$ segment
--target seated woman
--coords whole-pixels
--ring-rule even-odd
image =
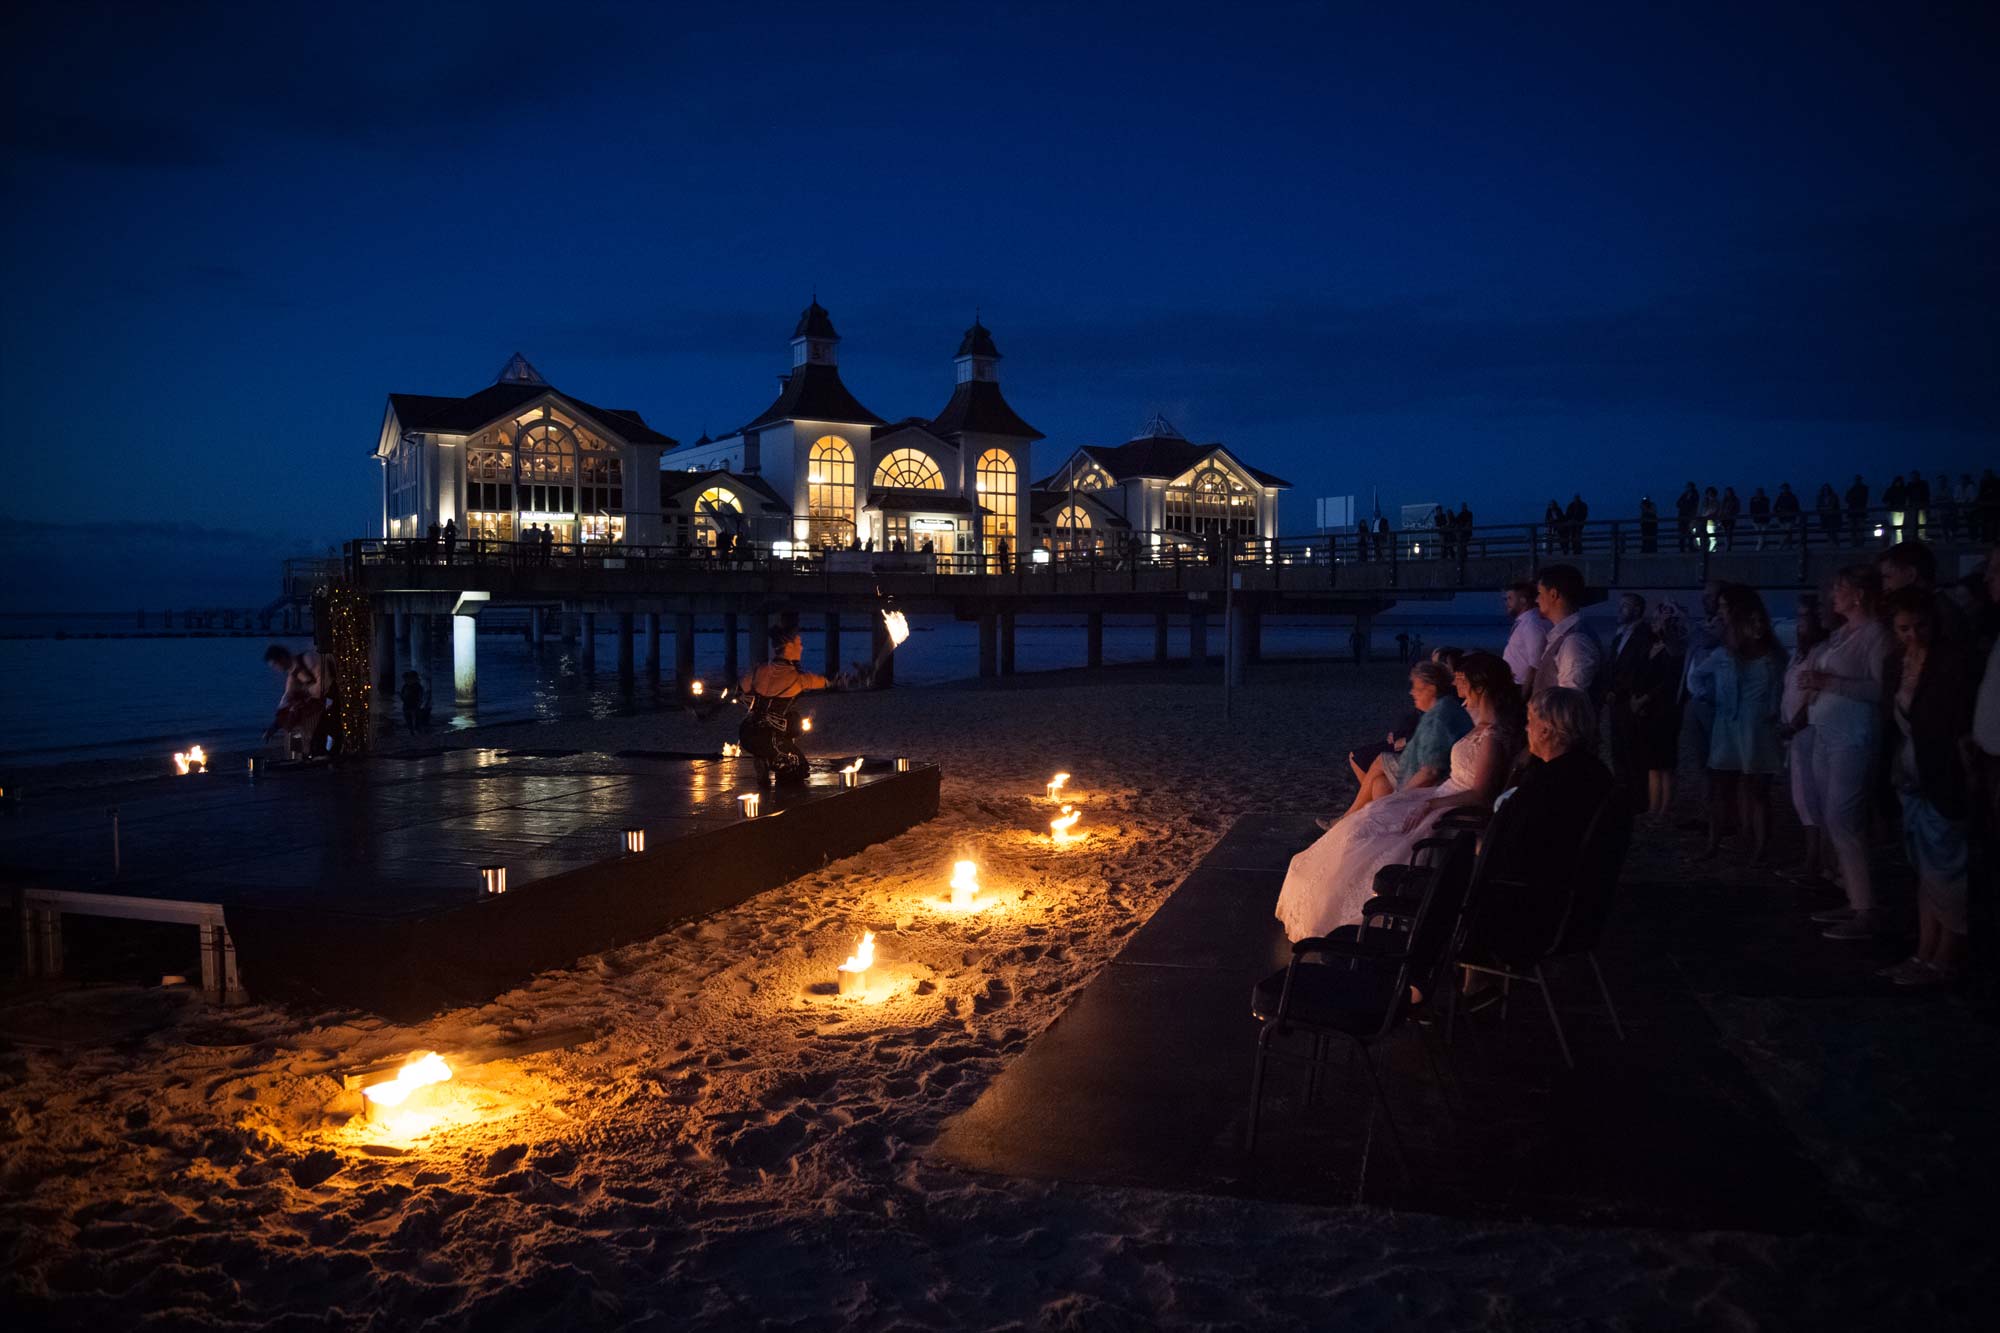
[[[1569,885],[1563,879],[1574,865],[1590,821],[1612,788],[1613,776],[1597,756],[1597,712],[1585,692],[1562,687],[1536,691],[1527,710],[1527,745],[1532,758],[1522,769],[1519,781],[1499,798],[1508,804],[1505,839],[1490,850],[1486,891],[1476,908],[1465,952],[1469,960],[1530,967],[1553,943],[1569,905]]]
[[[1418,712],[1419,720],[1402,751],[1383,751],[1364,774],[1356,767],[1362,786],[1348,812],[1349,816],[1377,799],[1403,789],[1435,786],[1446,778],[1452,745],[1472,728],[1472,722],[1455,693],[1452,671],[1436,662],[1423,662],[1410,669],[1410,697]]]
[[[1384,866],[1407,860],[1415,843],[1427,835],[1444,810],[1464,805],[1489,805],[1501,789],[1510,763],[1522,740],[1523,708],[1509,665],[1492,653],[1474,652],[1466,656],[1454,683],[1475,726],[1451,748],[1448,777],[1435,787],[1411,787],[1381,798],[1340,822],[1292,860],[1275,911],[1293,941],[1327,934],[1340,925],[1359,921],[1361,905],[1372,895],[1376,872]]]

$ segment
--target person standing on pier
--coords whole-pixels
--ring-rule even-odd
[[[435,564],[438,558],[438,552],[444,530],[439,523],[433,520],[429,526],[426,537],[426,563]]]
[[[458,533],[455,518],[447,520],[442,530],[444,558],[444,562],[448,565],[454,562]]]
[[[1701,496],[1693,482],[1689,481],[1676,499],[1676,511],[1678,523],[1678,541],[1677,550],[1684,553],[1697,549],[1698,516],[1701,508]]]
[[[1841,543],[1841,501],[1830,483],[1823,483],[1817,495],[1815,505],[1823,535],[1828,544],[1837,548]]]
[[[1584,533],[1589,511],[1588,506],[1579,493],[1574,493],[1572,500],[1564,511],[1565,527],[1567,538],[1566,551],[1574,556],[1583,554]]]
[[[1642,497],[1640,508],[1641,551],[1645,554],[1657,553],[1658,548],[1658,511],[1655,503],[1649,496]]]
[[[1798,497],[1787,482],[1781,484],[1780,490],[1773,502],[1773,514],[1780,531],[1783,547],[1790,549],[1799,537],[1799,523],[1801,507]]]
[[[1860,546],[1865,540],[1865,526],[1871,492],[1862,475],[1856,474],[1844,497],[1850,525],[1850,534],[1854,544]]]

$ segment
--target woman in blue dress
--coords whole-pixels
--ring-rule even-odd
[[[1718,593],[1722,640],[1719,650],[1709,654],[1693,671],[1704,674],[1714,702],[1707,761],[1711,778],[1708,840],[1702,858],[1717,854],[1726,813],[1732,804],[1737,808],[1737,827],[1749,838],[1752,864],[1762,864],[1768,844],[1772,778],[1784,769],[1784,756],[1780,730],[1785,660],[1762,599],[1752,587],[1726,583]]]

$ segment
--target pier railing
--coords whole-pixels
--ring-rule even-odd
[[[1491,588],[1558,561],[1579,564],[1589,582],[1602,586],[1698,587],[1715,577],[1772,587],[1816,585],[1842,563],[1867,559],[1903,538],[1921,538],[1947,552],[2000,539],[2000,515],[1975,509],[1948,515],[1871,509],[1753,519],[1698,518],[1685,524],[1675,516],[1413,528],[1262,539],[1179,532],[1077,532],[1020,553],[942,553],[741,544],[722,554],[700,547],[594,542],[547,544],[488,540],[362,539],[347,544],[347,577],[372,586],[488,586],[497,580],[554,591],[566,585],[628,588],[663,579],[684,587],[704,575],[761,574],[771,587],[805,590],[817,579],[828,589],[874,576],[943,589],[962,576],[984,576],[982,590],[1105,592],[1219,588],[1224,566],[1244,574],[1238,586],[1269,589],[1420,590]]]

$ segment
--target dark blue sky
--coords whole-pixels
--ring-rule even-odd
[[[372,446],[386,392],[472,392],[518,347],[556,384],[686,438],[744,421],[770,399],[795,314],[815,288],[839,324],[847,383],[882,416],[935,412],[949,394],[951,352],[976,305],[1000,341],[1008,396],[1045,433],[1040,470],[1080,443],[1122,441],[1154,410],[1292,480],[1287,529],[1309,528],[1314,495],[1381,491],[1384,502],[1471,498],[1482,519],[1515,517],[1579,486],[1606,516],[1691,478],[1751,484],[1980,466],[2000,455],[1992,21],[1980,6],[1323,6],[636,6],[142,8],[41,5],[11,16],[4,116],[8,290],[0,368],[15,437],[8,520],[168,523],[310,543],[370,530],[378,512]]]

